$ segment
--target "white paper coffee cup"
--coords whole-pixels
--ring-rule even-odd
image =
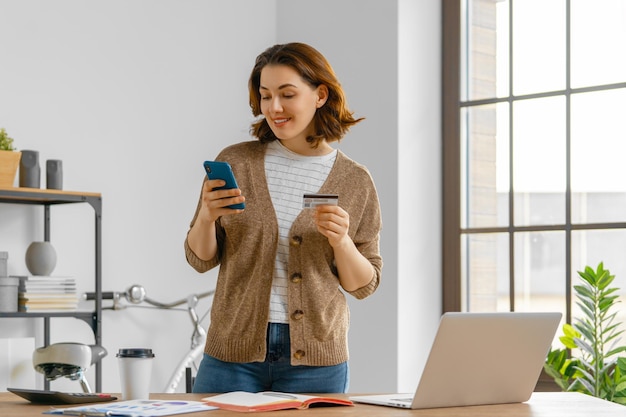
[[[117,356],[118,360],[121,388],[122,400],[126,400],[149,399],[149,393],[152,365],[154,354],[151,349],[141,348],[123,348],[118,351]]]

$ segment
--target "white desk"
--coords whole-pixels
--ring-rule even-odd
[[[410,410],[358,404],[353,407],[340,406],[336,407],[314,408],[306,410],[288,410],[272,413],[262,413],[258,415],[270,415],[281,417],[341,417],[345,416],[362,417],[407,417],[411,416],[430,417],[615,417],[626,416],[626,407],[582,394],[576,393],[542,393],[534,393],[530,400],[526,403],[419,410]],[[41,405],[34,405],[19,397],[9,392],[2,392],[0,396],[0,417],[41,417],[43,412],[51,406]],[[208,395],[204,394],[151,394],[152,399],[175,399],[198,400]],[[185,414],[185,416],[207,417],[242,416],[247,414],[220,410]],[[332,395],[340,397],[347,397],[347,395]]]

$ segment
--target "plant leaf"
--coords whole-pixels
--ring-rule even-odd
[[[606,356],[604,357],[609,357],[617,354],[622,352],[626,352],[626,346],[620,346],[610,351],[604,355]],[[621,368],[624,370],[626,370],[626,368]],[[622,359],[624,358],[620,358],[618,359]]]
[[[585,305],[583,301],[576,303],[583,312],[586,317],[592,320],[594,316],[593,311],[594,308],[593,303],[589,303],[589,305]],[[580,320],[582,319],[578,319],[576,320]]]
[[[593,291],[589,288],[585,286],[581,285],[574,285],[574,288],[578,294],[588,298],[589,299],[593,299],[594,295]]]
[[[578,271],[578,273],[581,278],[592,286],[595,286],[595,271],[588,266],[586,266],[584,270],[584,272]]]
[[[572,338],[576,337],[580,337],[580,333],[570,324],[566,323],[562,326],[563,333],[567,336]]]
[[[623,377],[621,380],[622,381],[618,383],[615,388],[615,392],[618,393],[626,390],[626,379],[625,381]]]
[[[617,362],[617,366],[623,371],[626,371],[626,358],[622,357],[619,357],[616,362]]]
[[[625,397],[619,396],[621,397],[615,397],[611,400],[614,402],[622,405],[626,405],[626,397]]]
[[[603,290],[614,280],[615,276],[610,274],[608,270],[601,272],[603,273],[599,275],[599,277],[597,281],[597,287],[601,290]]]
[[[577,383],[581,384],[584,388],[583,392],[588,393],[586,394],[594,395],[594,391],[593,385],[589,382],[581,378],[579,378],[574,381],[570,387],[575,389],[575,387]]]
[[[614,296],[606,297],[600,300],[599,305],[599,307],[601,311],[605,311],[609,308],[613,306],[614,300],[618,298],[617,294]]]

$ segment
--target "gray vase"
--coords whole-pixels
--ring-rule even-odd
[[[62,162],[61,160],[46,160],[46,189],[54,189],[61,190],[62,188],[63,177]]]
[[[32,242],[27,249],[25,257],[26,265],[31,274],[36,275],[46,276],[50,275],[56,266],[57,256],[54,248],[50,242],[44,241],[39,241],[35,242]]]
[[[19,183],[19,187],[40,188],[41,169],[39,163],[39,152],[34,150],[22,150],[20,162]]]

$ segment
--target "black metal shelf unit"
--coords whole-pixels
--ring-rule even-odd
[[[95,215],[95,270],[94,275],[95,307],[94,311],[48,312],[0,312],[0,318],[42,318],[44,322],[44,345],[50,345],[51,318],[72,317],[85,321],[92,329],[96,345],[101,345],[102,331],[101,323],[102,315],[102,266],[101,261],[102,245],[102,198],[100,194],[96,193],[74,192],[58,190],[49,190],[26,188],[0,188],[0,203],[36,205],[44,206],[44,241],[50,241],[50,206],[55,205],[77,203],[87,203],[93,208]],[[95,366],[95,392],[102,392],[102,365],[99,361]],[[45,380],[45,389],[49,389],[49,382]]]

